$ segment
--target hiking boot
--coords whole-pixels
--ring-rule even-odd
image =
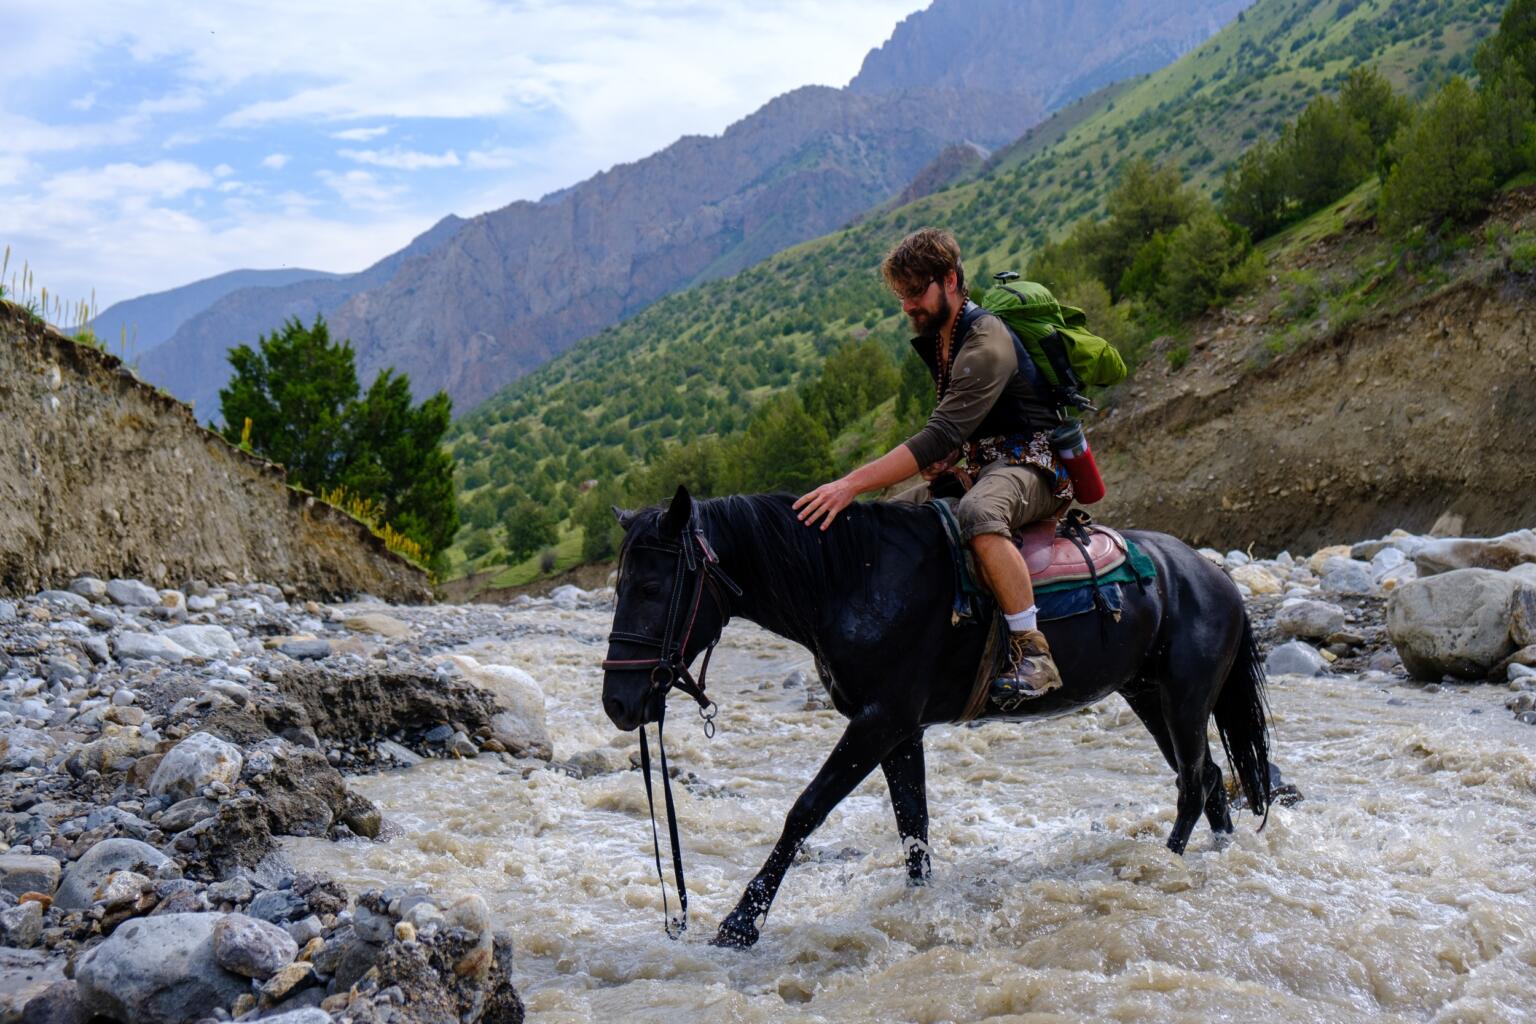
[[[1045,636],[1038,630],[1010,632],[1008,664],[1003,673],[992,681],[989,696],[989,703],[994,710],[1004,713],[1012,712],[1023,703],[1061,687],[1062,681]]]

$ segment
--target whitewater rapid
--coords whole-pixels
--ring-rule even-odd
[[[1371,685],[1354,676],[1273,679],[1270,691],[1276,762],[1306,799],[1272,811],[1266,828],[1244,811],[1231,844],[1218,851],[1203,820],[1182,860],[1162,846],[1174,815],[1174,778],[1139,721],[1119,697],[1054,722],[930,730],[926,742],[933,871],[928,887],[909,888],[883,779],[877,771],[812,836],[751,951],[718,950],[706,944],[778,837],[786,810],[841,734],[843,719],[833,710],[805,710],[805,690],[782,685],[799,668],[815,683],[808,653],[747,623],[730,625],[709,677],[720,707],[717,736],[705,740],[690,701],[676,700],[667,731],[671,762],[698,780],[676,790],[692,906],[691,930],[677,943],[665,938],[642,781],[630,770],[580,780],[555,769],[522,773],[494,760],[430,761],[410,769],[351,780],[403,833],[387,843],[286,840],[298,866],[323,867],[357,888],[424,882],[439,892],[479,891],[517,940],[516,979],[532,1020],[543,1022],[1183,1021],[1379,1021],[1512,1022],[1536,1020],[1536,731],[1505,712],[1502,686]],[[521,667],[542,685],[556,761],[596,748],[636,751],[636,735],[616,732],[598,706],[608,612],[540,606],[507,612],[516,640],[489,639],[463,650],[483,662]]]

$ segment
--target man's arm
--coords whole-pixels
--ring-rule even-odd
[[[822,485],[798,499],[793,506],[799,511],[799,519],[809,525],[814,525],[822,516],[821,529],[826,530],[838,514],[861,494],[895,484],[917,473],[920,467],[905,442],[877,459],[862,466],[839,479]]]

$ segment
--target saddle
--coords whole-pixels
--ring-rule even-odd
[[[1115,530],[1101,525],[1084,523],[1080,528],[1068,516],[1068,521],[1046,520],[1028,526],[1012,538],[1025,560],[1032,582],[1037,586],[1059,583],[1090,580],[1108,573],[1122,565],[1129,555],[1125,539]]]

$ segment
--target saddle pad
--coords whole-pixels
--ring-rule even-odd
[[[1027,527],[1013,538],[1024,558],[1033,582],[1038,585],[1090,579],[1095,575],[1102,576],[1126,562],[1128,549],[1125,540],[1113,529],[1097,525],[1090,526],[1087,546],[1093,565],[1093,573],[1089,571],[1080,548],[1069,539],[1056,534],[1055,520],[1046,520]]]

